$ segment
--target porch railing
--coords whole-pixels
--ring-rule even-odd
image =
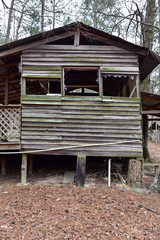
[[[12,142],[20,142],[21,123],[21,106],[19,105],[0,105],[0,143],[4,142],[8,143],[7,142],[11,143]]]

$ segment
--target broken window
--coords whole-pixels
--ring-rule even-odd
[[[26,80],[26,94],[35,95],[46,95],[48,92],[48,82],[47,80],[27,79]]]
[[[86,68],[80,67],[78,68],[65,68],[64,71],[64,95],[71,95],[90,96],[98,96],[99,94],[99,73],[98,68]]]
[[[61,81],[59,80],[47,80],[49,79],[44,80],[26,79],[26,94],[35,95],[39,95],[56,94],[61,94]]]
[[[137,96],[136,89],[136,81],[134,76],[114,74],[111,75],[107,74],[102,74],[103,90],[103,95],[106,96],[116,96],[127,97],[131,97],[129,96],[135,97]]]

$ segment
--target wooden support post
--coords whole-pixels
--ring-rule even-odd
[[[22,95],[26,95],[26,80],[27,79],[23,78],[21,80],[21,93]]]
[[[142,128],[143,132],[143,155],[144,161],[147,161],[145,162],[149,161],[150,158],[148,148],[148,115],[144,114],[143,116],[142,114],[143,120],[143,130]],[[144,121],[145,118],[147,121]]]
[[[99,96],[102,97],[103,97],[103,78],[102,78],[100,69],[99,67],[98,72],[99,86]]]
[[[29,155],[29,166],[28,173],[30,176],[33,172],[33,155]]]
[[[137,98],[140,98],[140,82],[139,75],[137,75],[135,76],[136,82],[137,96]]]
[[[76,31],[74,35],[74,45],[77,46],[79,45],[80,41],[80,31]]]
[[[108,159],[108,187],[112,186],[111,185],[111,159]]]
[[[21,184],[23,185],[27,183],[27,154],[22,154],[22,158],[21,173]]]
[[[4,155],[2,155],[1,164],[1,172],[2,176],[5,176],[6,174],[6,156]]]
[[[76,186],[80,187],[84,187],[85,180],[86,164],[86,155],[80,154],[77,156],[77,163],[76,178]]]
[[[155,135],[156,135],[155,140],[156,146],[158,142],[158,125],[156,121],[155,124]]]
[[[132,187],[140,187],[141,183],[142,171],[142,160],[136,159],[130,159],[129,161],[128,176],[128,185]]]
[[[8,105],[9,93],[9,72],[7,67],[6,72],[5,85],[5,94],[4,101],[4,105]]]
[[[144,159],[143,158],[139,159],[141,160],[141,180],[140,178],[141,184],[141,189],[143,187],[143,183],[144,169]]]
[[[159,172],[159,166],[155,166],[155,176],[157,176],[158,178]]]
[[[61,96],[65,96],[65,71],[64,66],[61,71],[62,76],[61,79]]]

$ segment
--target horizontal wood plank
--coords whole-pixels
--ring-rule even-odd
[[[111,146],[98,146],[92,147],[86,146],[83,150],[86,155],[95,156],[135,156],[140,157],[142,154],[142,139],[140,105],[140,99],[134,98],[110,97],[89,97],[67,96],[63,97],[59,96],[35,96],[30,95],[26,96],[22,96],[22,149],[46,149],[54,147],[60,148],[63,146],[69,146],[83,144],[109,143],[117,141],[122,143]],[[137,55],[121,48],[112,46],[100,46],[80,45],[76,46],[68,45],[43,45],[45,44],[22,51],[22,60],[23,76],[39,80],[47,77],[53,79],[56,75],[58,80],[61,78],[61,68],[65,67],[69,69],[80,68],[84,68],[97,69],[101,66],[101,72],[105,74],[107,73],[112,74],[116,73],[123,74],[134,75],[139,73],[138,59]],[[54,154],[75,155],[83,149],[60,149],[55,152],[47,150],[48,153]],[[128,144],[124,141],[131,141]]]
[[[48,149],[53,147],[58,148],[66,146],[101,143],[99,146],[93,146],[84,147],[83,151],[88,155],[98,156],[142,156],[142,133],[140,124],[141,120],[140,111],[140,102],[136,99],[107,98],[103,99],[98,97],[92,98],[69,97],[63,98],[59,97],[50,99],[49,96],[37,97],[28,96],[23,98],[22,111],[22,148],[25,149]],[[52,152],[52,154],[58,154],[62,153],[74,155],[78,151],[75,149],[68,149]],[[120,144],[113,144],[113,146],[103,146],[104,143],[108,144],[119,141],[122,143]],[[37,104],[40,101],[44,105]],[[53,105],[48,105],[48,103],[54,103]],[[129,143],[124,143],[129,140]]]

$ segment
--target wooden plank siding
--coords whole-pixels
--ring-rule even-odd
[[[141,126],[140,103],[140,99],[136,98],[108,97],[82,96],[78,97],[74,96],[54,96],[26,95],[22,95],[22,129],[21,138],[22,150],[32,150],[43,149],[47,150],[41,154],[70,155],[76,155],[80,152],[88,156],[135,157],[142,157],[142,137]],[[22,52],[22,77],[28,79],[33,78],[39,80],[43,78],[49,79],[55,78],[63,80],[61,73],[62,67],[74,68],[74,66],[81,67],[100,68],[101,73],[137,75],[139,71],[137,54],[132,53],[126,50],[113,46],[94,46],[89,45],[85,46],[79,45],[75,46],[71,45],[41,45]],[[50,151],[51,148],[59,148],[59,151]],[[112,145],[104,145],[113,143]]]
[[[46,154],[65,155],[76,155],[80,152],[82,152],[88,156],[117,156],[142,157],[142,138],[141,125],[140,104],[140,100],[136,98],[104,97],[85,97],[67,96],[63,97],[57,96],[40,96],[22,95],[22,125],[21,142],[23,150],[27,150],[59,148],[82,145],[100,144],[97,146],[92,146],[70,148],[62,150],[45,152]],[[105,146],[104,144],[112,143],[115,142],[122,142],[121,144],[117,144]]]
[[[22,52],[22,67],[23,71],[22,73],[22,77],[30,78],[34,77],[40,78],[45,77],[52,78],[52,74],[58,75],[58,79],[60,76],[60,72],[59,68],[55,73],[55,68],[65,66],[69,66],[69,67],[73,66],[92,67],[92,66],[101,67],[111,73],[116,72],[128,74],[139,74],[138,59],[137,54],[132,53],[126,50],[117,47],[111,46],[77,46],[68,45],[70,46],[56,45],[40,45],[42,46],[35,47],[31,49],[26,50]]]

